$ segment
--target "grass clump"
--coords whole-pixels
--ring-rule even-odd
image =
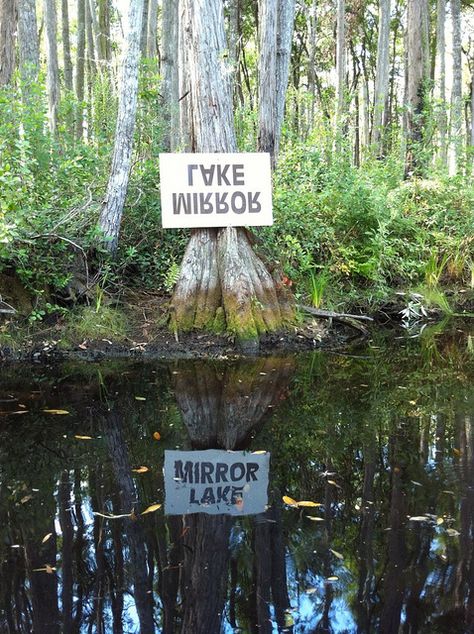
[[[128,319],[120,309],[106,305],[102,305],[98,308],[91,306],[85,306],[80,308],[69,315],[67,319],[66,332],[67,339],[74,342],[86,340],[111,339],[120,341],[126,339],[129,329]]]

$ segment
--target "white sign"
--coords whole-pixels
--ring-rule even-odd
[[[270,154],[266,153],[245,153],[199,154],[160,154],[160,177],[162,224],[164,228],[193,228],[239,226],[268,226],[273,225]]]
[[[235,451],[212,450],[196,451],[174,451],[166,450],[164,465],[165,497],[165,514],[171,515],[196,513],[242,515],[258,514],[264,512],[268,503],[269,453],[254,453]]]

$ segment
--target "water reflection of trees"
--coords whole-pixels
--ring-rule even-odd
[[[170,370],[171,383],[162,369],[104,376],[101,397],[97,380],[86,380],[87,408],[79,397],[76,381],[61,388],[63,396],[53,404],[47,392],[38,407],[67,405],[76,415],[68,420],[68,438],[64,440],[65,420],[38,415],[35,426],[25,416],[14,419],[15,429],[8,429],[0,417],[0,632],[122,632],[127,631],[216,632],[222,618],[247,631],[266,631],[289,624],[287,609],[291,602],[300,632],[331,631],[344,615],[347,632],[469,632],[474,618],[474,434],[472,422],[472,368],[461,356],[446,363],[446,350],[429,358],[429,374],[402,350],[390,360],[375,351],[371,359],[315,358],[295,374],[290,395],[286,387],[293,368],[275,365],[269,360],[243,366],[177,364]],[[263,516],[238,520],[202,516],[166,518],[157,513],[137,519],[105,520],[91,511],[138,514],[150,503],[162,500],[162,447],[243,447],[257,427],[253,449],[271,449],[274,497],[280,500],[283,493],[324,503],[318,511],[283,509],[276,504]],[[70,443],[73,433],[103,437],[96,441]],[[433,514],[431,521],[411,522],[406,517]],[[144,463],[151,471],[140,476],[131,471]],[[306,514],[320,515],[323,522],[310,522]],[[55,564],[58,571],[33,571]],[[161,442],[151,440],[156,429],[162,434]],[[334,556],[330,549],[343,554],[343,561]],[[264,426],[266,412],[275,414]]]

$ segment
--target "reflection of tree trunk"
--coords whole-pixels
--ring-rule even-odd
[[[273,407],[284,397],[294,364],[289,360],[268,358],[223,365],[204,363],[186,363],[178,366],[173,374],[176,398],[193,447],[236,449],[243,446],[250,433]],[[219,632],[226,594],[229,559],[229,540],[233,519],[228,516],[212,516],[193,514],[184,518],[185,524],[177,540],[183,543],[184,555],[181,582],[183,609],[182,632],[195,634]],[[260,632],[271,631],[268,609],[269,592],[271,587],[275,605],[277,622],[284,625],[284,610],[289,607],[283,542],[279,511],[275,508],[260,518],[270,517],[255,527],[255,548]]]
[[[73,538],[74,534],[71,513],[71,484],[68,471],[63,471],[60,482],[58,498],[59,504],[59,518],[62,535],[62,589],[61,596],[63,619],[63,632],[70,632],[72,628],[73,586]]]
[[[142,634],[154,631],[153,610],[151,588],[149,586],[145,543],[142,524],[137,520],[125,519],[125,526],[129,548],[129,558],[134,584],[134,597]],[[122,413],[115,410],[103,414],[103,428],[107,443],[117,484],[120,490],[121,513],[130,513],[137,503],[137,497],[131,473],[131,469],[123,433],[123,424]]]
[[[233,520],[230,516],[221,515],[213,516],[194,514],[186,517],[186,524],[183,530],[183,540],[184,550],[182,591],[183,601],[183,618],[181,630],[182,634],[208,634],[220,631],[220,626],[222,619],[226,594],[228,564],[230,555],[229,550],[229,538]]]
[[[397,634],[399,629],[404,589],[403,571],[406,555],[406,550],[404,532],[404,519],[406,514],[401,472],[396,457],[392,462],[391,486],[390,529],[388,533],[388,565],[383,588],[384,603],[381,618],[381,631],[387,634]],[[393,445],[397,442],[395,438]]]
[[[238,364],[221,366],[208,363],[182,364],[174,375],[176,399],[181,410],[188,433],[194,447],[219,447],[229,449],[238,449],[247,439],[250,431],[258,425],[264,417],[284,396],[294,364],[286,359],[268,358],[243,362]]]

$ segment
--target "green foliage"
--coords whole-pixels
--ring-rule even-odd
[[[128,328],[126,319],[122,311],[109,305],[101,305],[99,306],[84,306],[74,315],[68,320],[66,328],[66,338],[76,342],[86,339],[103,339],[111,336],[116,340],[121,340],[125,338]]]

